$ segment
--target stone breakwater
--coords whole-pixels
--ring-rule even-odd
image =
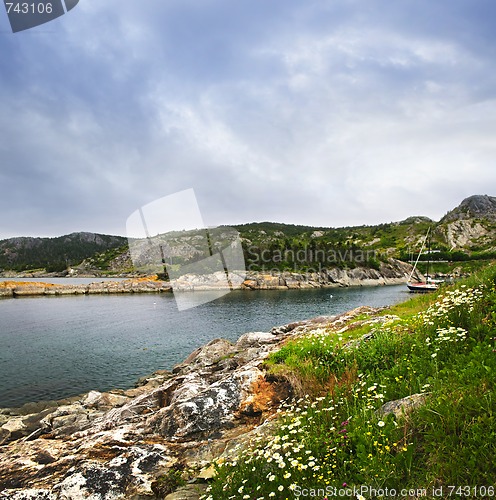
[[[236,458],[259,437],[270,436],[274,431],[276,415],[281,402],[297,394],[291,380],[275,376],[267,371],[265,360],[288,340],[324,327],[331,334],[362,324],[390,321],[392,316],[378,315],[379,309],[361,307],[345,314],[323,317],[273,328],[270,332],[245,333],[235,344],[219,338],[193,352],[184,362],[174,367],[172,372],[159,371],[138,381],[135,388],[104,393],[94,391],[64,401],[26,404],[19,409],[0,409],[0,499],[21,500],[71,500],[88,498],[94,500],[140,500],[158,498],[169,500],[198,500],[213,474],[212,460]],[[163,491],[164,479],[169,471],[183,470],[189,483],[175,492]]]
[[[88,284],[53,284],[41,282],[31,282],[9,281],[0,282],[0,297],[18,297],[37,296],[41,295],[48,296],[61,296],[74,295],[97,294],[141,293],[151,293],[170,292],[171,288],[170,284],[162,281],[146,280],[127,280],[125,281],[105,281]]]

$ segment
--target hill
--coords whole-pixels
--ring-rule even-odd
[[[12,238],[0,241],[0,269],[19,271],[42,268],[49,272],[66,270],[69,266],[79,264],[82,260],[90,257],[100,252],[106,252],[110,250],[120,248],[125,251],[122,247],[127,244],[127,238],[86,232],[76,232],[68,235],[52,238],[44,238],[24,237]]]
[[[447,223],[459,220],[480,219],[487,219],[496,221],[496,197],[492,197],[487,195],[474,195],[463,200],[459,206],[449,212],[442,218],[441,223]]]
[[[417,256],[428,229],[431,228],[431,250],[436,254],[436,270],[440,272],[451,272],[455,264],[470,269],[477,266],[478,261],[496,258],[496,197],[476,195],[463,200],[459,206],[450,211],[438,222],[422,216],[412,216],[402,221],[380,224],[337,228],[296,225],[268,222],[251,223],[235,226],[240,235],[247,269],[254,271],[307,271],[333,267],[352,268],[358,266],[378,269],[381,263],[393,258],[409,262]],[[79,273],[126,273],[135,272],[129,251],[127,238],[89,233],[74,233],[60,238],[16,238],[0,241],[0,268],[17,271],[39,268],[44,268],[48,271],[63,271],[69,266],[79,269]],[[172,233],[167,239],[169,263],[177,268],[193,260],[208,257],[209,247],[205,234],[190,231]],[[222,247],[230,243],[233,233],[221,227],[216,236],[222,235]]]

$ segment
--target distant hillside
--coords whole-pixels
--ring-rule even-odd
[[[127,238],[86,232],[78,232],[67,235],[53,238],[42,238],[24,237],[12,238],[0,241],[0,269],[19,271],[42,268],[48,272],[65,270],[68,266],[77,265],[84,259],[93,256],[99,252],[105,252],[111,249],[121,248],[127,244]]]
[[[463,200],[459,206],[448,212],[438,223],[424,216],[412,216],[402,221],[369,226],[344,227],[340,228],[304,226],[268,222],[252,223],[234,226],[240,233],[247,269],[255,271],[283,270],[288,271],[307,271],[333,267],[350,268],[360,266],[378,269],[382,263],[393,257],[407,262],[417,256],[428,229],[431,235],[431,250],[435,252],[435,261],[464,263],[481,259],[496,259],[496,197],[477,195]],[[0,241],[0,268],[17,271],[38,268],[60,271],[70,266],[86,273],[128,273],[134,271],[126,238],[89,233],[74,233],[60,238],[16,238]],[[193,232],[176,232],[168,240],[168,263],[179,268],[192,260],[199,260],[208,256],[208,245],[205,237]],[[449,273],[449,266],[438,264],[438,270]],[[224,247],[230,242],[228,236],[222,242],[217,241],[218,246]]]

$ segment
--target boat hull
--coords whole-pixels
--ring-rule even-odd
[[[421,283],[407,283],[407,286],[410,292],[419,293],[426,293],[430,292],[435,291],[438,289],[438,285],[434,283],[425,283],[419,282]]]

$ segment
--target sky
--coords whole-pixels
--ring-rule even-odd
[[[193,188],[206,226],[264,221],[332,227],[399,221],[416,214],[437,220],[471,194],[496,195],[496,3],[491,0],[205,0],[81,0],[73,10],[51,22],[13,35],[5,11],[0,10],[0,239],[17,236],[55,236],[80,231],[126,235],[126,219],[139,208],[177,192]]]

